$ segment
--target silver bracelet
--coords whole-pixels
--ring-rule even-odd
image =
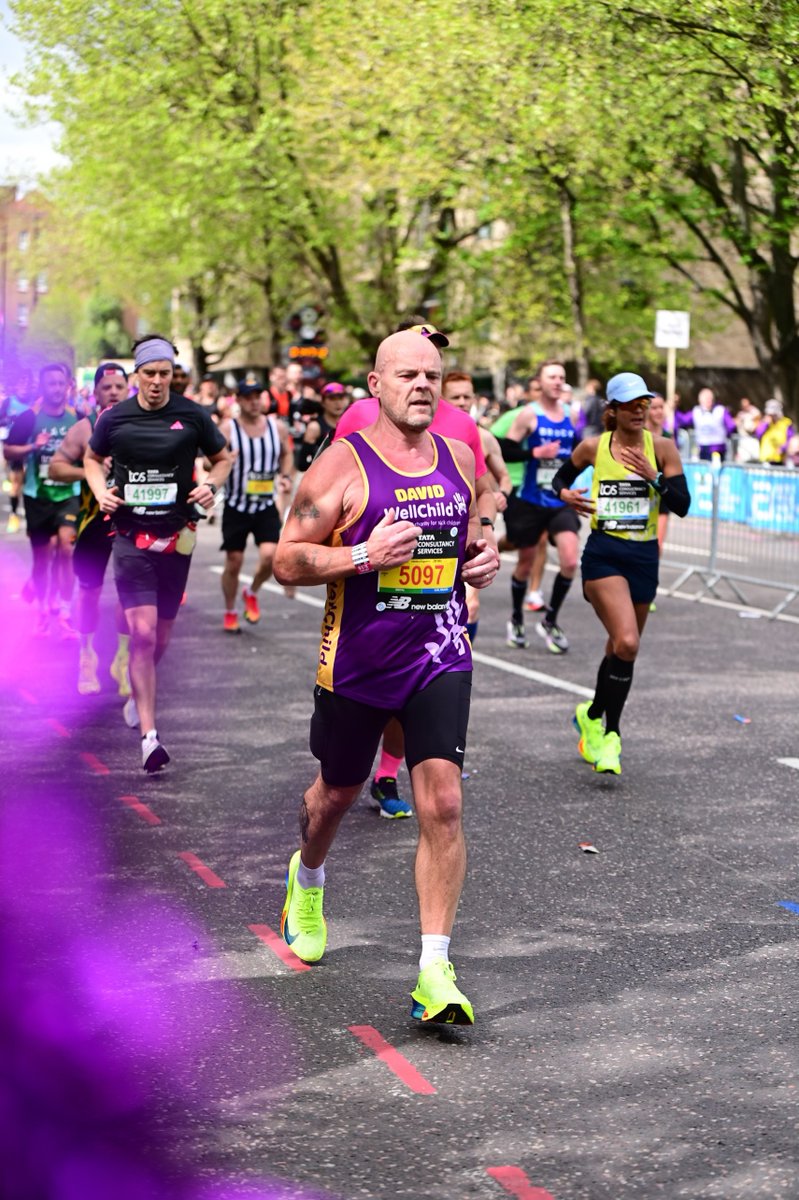
[[[363,574],[372,571],[372,567],[368,555],[367,543],[365,541],[351,547],[352,560],[358,574]]]

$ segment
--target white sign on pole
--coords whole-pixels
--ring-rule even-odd
[[[663,310],[656,310],[655,346],[664,349],[688,349],[690,342],[690,312]]]

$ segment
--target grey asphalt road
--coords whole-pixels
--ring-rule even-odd
[[[3,1023],[21,1048],[12,1076],[27,1122],[63,1136],[16,1138],[10,1160],[22,1171],[78,1182],[77,1189],[7,1191],[14,1196],[241,1196],[342,1199],[623,1200],[656,1197],[730,1200],[798,1196],[796,982],[799,930],[796,625],[741,618],[734,609],[662,597],[649,622],[625,718],[622,778],[597,777],[579,758],[570,721],[575,703],[593,683],[603,636],[577,585],[561,613],[572,649],[556,658],[533,633],[526,652],[505,646],[509,567],[484,597],[464,787],[469,870],[451,950],[461,985],[476,1006],[475,1029],[421,1029],[408,1018],[419,947],[413,882],[414,822],[384,822],[360,801],[344,824],[328,863],[329,950],[320,966],[298,971],[275,949],[286,864],[297,843],[298,802],[315,770],[306,743],[319,623],[318,591],[292,601],[271,589],[262,623],[235,639],[222,633],[217,530],[204,527],[172,647],[161,668],[159,728],[174,761],[161,777],[145,777],[111,682],[98,698],[74,694],[75,644],[32,639],[28,610],[17,595],[29,563],[25,539],[0,537],[3,707],[0,748],[6,766],[0,848],[3,912]],[[107,612],[99,644],[107,662],[112,638]],[[142,1178],[140,1193],[119,1183]]]

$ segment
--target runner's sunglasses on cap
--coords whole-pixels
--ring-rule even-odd
[[[416,332],[429,339],[435,345],[439,348],[445,348],[449,346],[449,339],[440,331],[434,326],[429,324],[409,326],[409,332]]]

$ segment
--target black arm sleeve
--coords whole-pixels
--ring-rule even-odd
[[[560,491],[565,488],[569,488],[581,472],[580,468],[576,467],[571,456],[570,456],[559,469],[553,478],[551,488],[555,495],[559,497]]]
[[[318,441],[311,443],[300,442],[295,448],[294,455],[296,469],[301,472],[305,472],[330,443],[330,432],[321,435]]]
[[[304,472],[310,467],[315,455],[318,443],[309,443],[301,441],[296,444],[294,452],[294,461],[296,469],[300,472]]]
[[[503,459],[507,463],[529,462],[532,453],[523,444],[508,438],[497,438]]]
[[[688,513],[691,500],[685,475],[681,474],[674,476],[664,477],[659,492],[661,500],[661,507],[663,511],[672,512],[682,518]]]

